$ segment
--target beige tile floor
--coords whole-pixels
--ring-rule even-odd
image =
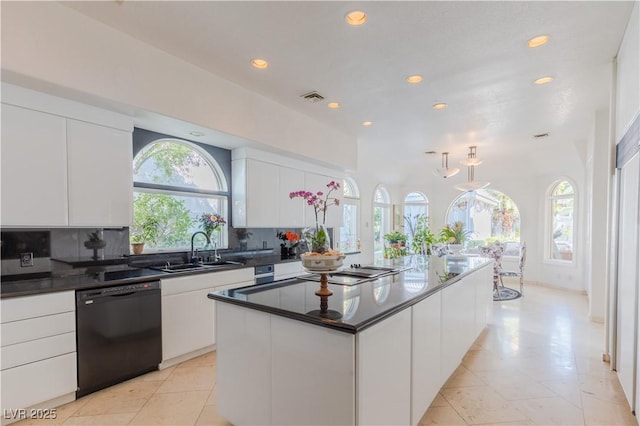
[[[587,297],[573,293],[529,285],[526,298],[494,303],[494,314],[489,326],[466,355],[462,364],[443,387],[421,421],[420,425],[478,425],[482,424],[521,425],[637,425],[636,419],[632,416],[615,375],[601,359],[603,327],[587,320]],[[58,419],[45,421],[28,420],[15,424],[115,425],[229,425],[217,412],[215,380],[216,353],[210,353],[174,367],[142,376],[90,395],[58,408]]]

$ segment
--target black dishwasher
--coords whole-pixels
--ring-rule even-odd
[[[149,282],[80,291],[76,291],[76,305],[78,389],[75,396],[79,397],[147,372],[157,369],[162,356],[161,319],[161,304],[160,281]]]

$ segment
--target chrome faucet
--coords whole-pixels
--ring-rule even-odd
[[[202,231],[197,231],[192,235],[191,240],[191,263],[197,264],[199,263],[199,259],[197,255],[197,248],[194,252],[194,237],[199,234],[201,234],[205,236],[208,245],[209,243],[210,245],[210,240],[206,233]]]
[[[221,260],[221,256],[218,254],[217,249],[217,242],[214,241],[213,243],[214,247],[214,260],[215,262],[219,262]]]

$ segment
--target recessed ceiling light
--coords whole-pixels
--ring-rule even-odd
[[[535,80],[534,79],[534,83],[538,85],[541,85],[549,83],[553,81],[553,77],[547,76],[539,78]]]
[[[359,26],[365,23],[367,19],[367,16],[365,12],[360,10],[354,10],[350,12],[345,16],[345,18],[346,22],[350,25],[355,26]]]
[[[340,103],[336,102],[331,102],[327,104],[328,107],[334,109],[340,108]]]
[[[251,65],[256,68],[261,69],[265,69],[268,67],[268,63],[266,60],[258,58],[256,58],[251,60]]]
[[[545,44],[549,41],[549,36],[545,35],[541,35],[531,38],[527,43],[528,47],[533,48],[541,46]]]
[[[433,105],[433,109],[437,110],[441,110],[447,108],[447,104],[445,103],[437,103]]]
[[[364,126],[370,126],[374,123],[371,121],[363,121],[361,124]]]
[[[422,82],[423,78],[421,75],[412,75],[408,77],[407,77],[406,81],[409,83],[414,84]]]
[[[189,134],[195,137],[200,137],[204,136],[204,133],[199,131],[190,131]]]

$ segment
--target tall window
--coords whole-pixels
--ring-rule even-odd
[[[574,219],[575,199],[575,194],[574,187],[568,180],[562,180],[557,182],[552,185],[548,194],[548,209],[549,221],[547,253],[547,258],[562,261],[572,261],[574,258],[574,231],[575,223]]]
[[[382,186],[378,186],[374,194],[373,205],[373,229],[374,251],[374,259],[382,259],[384,256],[384,235],[391,232],[391,201],[388,191]]]
[[[339,250],[344,253],[354,252],[359,250],[359,218],[360,196],[358,188],[354,180],[346,177],[343,181],[343,198],[342,202],[343,208],[343,225],[340,229]]]
[[[506,242],[520,242],[520,216],[518,208],[514,201],[502,192],[490,189],[482,189],[471,192],[466,192],[455,199],[449,207],[446,218],[446,224],[452,224],[459,221],[464,223],[466,230],[471,232],[467,244],[467,248],[473,248],[491,243],[495,241]]]
[[[404,222],[405,228],[404,232],[407,236],[407,246],[411,248],[411,241],[420,217],[428,217],[428,200],[424,194],[417,192],[411,192],[405,197],[403,207]]]
[[[198,218],[205,213],[216,214],[228,220],[228,185],[218,164],[211,156],[195,145],[184,141],[173,139],[160,139],[145,146],[135,157],[133,162],[134,212],[133,233],[147,217],[154,217],[159,225],[157,242],[147,241],[147,246],[157,249],[183,249],[190,246],[192,233],[202,229]],[[227,247],[227,226],[222,226],[219,232],[214,232],[212,236],[218,247]],[[202,243],[207,240],[202,236]]]

